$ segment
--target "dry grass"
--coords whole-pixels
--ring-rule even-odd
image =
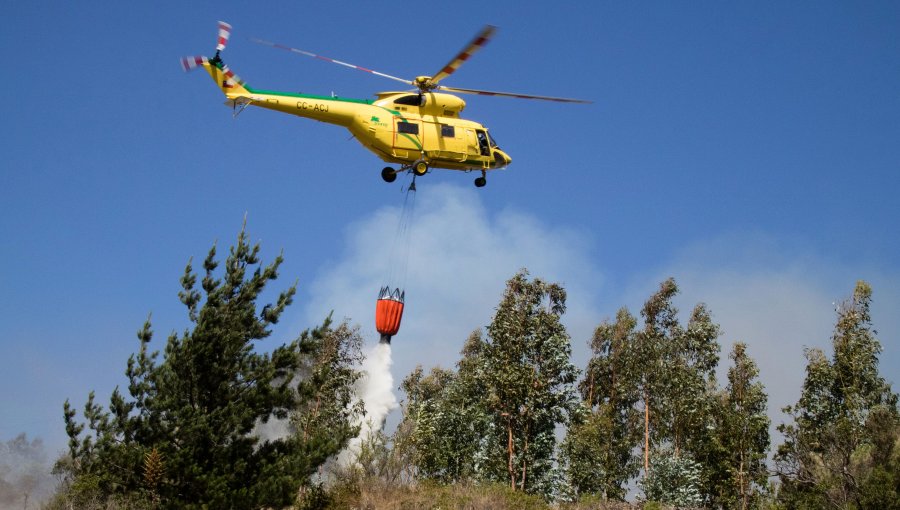
[[[315,508],[331,510],[529,510],[636,510],[641,506],[625,503],[586,499],[578,503],[550,504],[539,496],[524,494],[501,485],[484,485],[466,484],[444,485],[429,483],[420,483],[412,485],[383,484],[377,481],[373,483],[346,483],[333,486],[322,499],[306,507],[311,510]]]

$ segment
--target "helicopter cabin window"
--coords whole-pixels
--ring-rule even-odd
[[[444,137],[453,138],[455,137],[455,133],[454,126],[449,125],[445,124],[441,124],[441,136]]]
[[[399,133],[404,133],[418,135],[419,131],[417,124],[406,122],[400,121],[402,122],[398,122],[398,129],[397,129]]]
[[[419,106],[423,106],[425,102],[425,96],[416,94],[417,95],[411,95],[405,96],[395,99],[394,103],[400,105]]]

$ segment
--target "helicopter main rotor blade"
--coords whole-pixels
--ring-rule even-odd
[[[569,98],[522,94],[514,93],[491,91],[453,87],[439,86],[438,89],[443,91],[490,96],[510,97],[524,99],[531,99],[570,103],[575,103],[588,104],[593,103],[593,101]]]
[[[430,78],[429,84],[433,89],[438,83],[438,82],[452,74],[477,51],[486,45],[496,30],[496,26],[486,25],[466,47],[434,76]]]
[[[261,44],[303,55],[317,59],[322,60],[376,75],[403,83],[407,85],[414,85],[413,81],[400,78],[383,73],[359,66],[330,58],[300,49],[290,47],[264,40],[253,38],[252,41]]]

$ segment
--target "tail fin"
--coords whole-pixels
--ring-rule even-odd
[[[221,59],[220,54],[225,48],[233,27],[229,24],[220,20],[218,24],[218,36],[215,56],[211,59],[202,56],[184,57],[181,61],[183,69],[187,72],[199,67],[205,68],[217,85],[229,99],[246,96],[250,94],[244,82],[228,68]]]
[[[230,70],[228,66],[223,63],[220,58],[216,57],[202,64],[220,89],[228,98],[232,99],[236,97],[247,96],[251,94],[246,83],[239,77]]]

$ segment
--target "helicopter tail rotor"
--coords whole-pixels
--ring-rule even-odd
[[[250,94],[245,82],[239,77],[222,61],[220,54],[225,48],[232,32],[232,27],[228,22],[218,21],[218,35],[215,55],[211,58],[203,56],[196,56],[182,57],[181,62],[183,70],[188,72],[200,67],[204,67],[222,91],[230,100],[236,97],[242,97]]]
[[[202,66],[210,62],[217,63],[221,62],[219,55],[222,50],[224,50],[230,37],[232,29],[230,24],[223,21],[218,21],[218,35],[215,56],[211,59],[204,56],[196,56],[182,57],[181,64],[184,71],[187,72]]]
[[[224,50],[231,35],[232,27],[229,23],[222,21],[218,21],[218,42],[216,48],[216,52],[217,54],[223,50]]]
[[[184,71],[187,72],[202,66],[210,60],[204,56],[191,56],[189,57],[183,57],[181,60],[181,64]]]

